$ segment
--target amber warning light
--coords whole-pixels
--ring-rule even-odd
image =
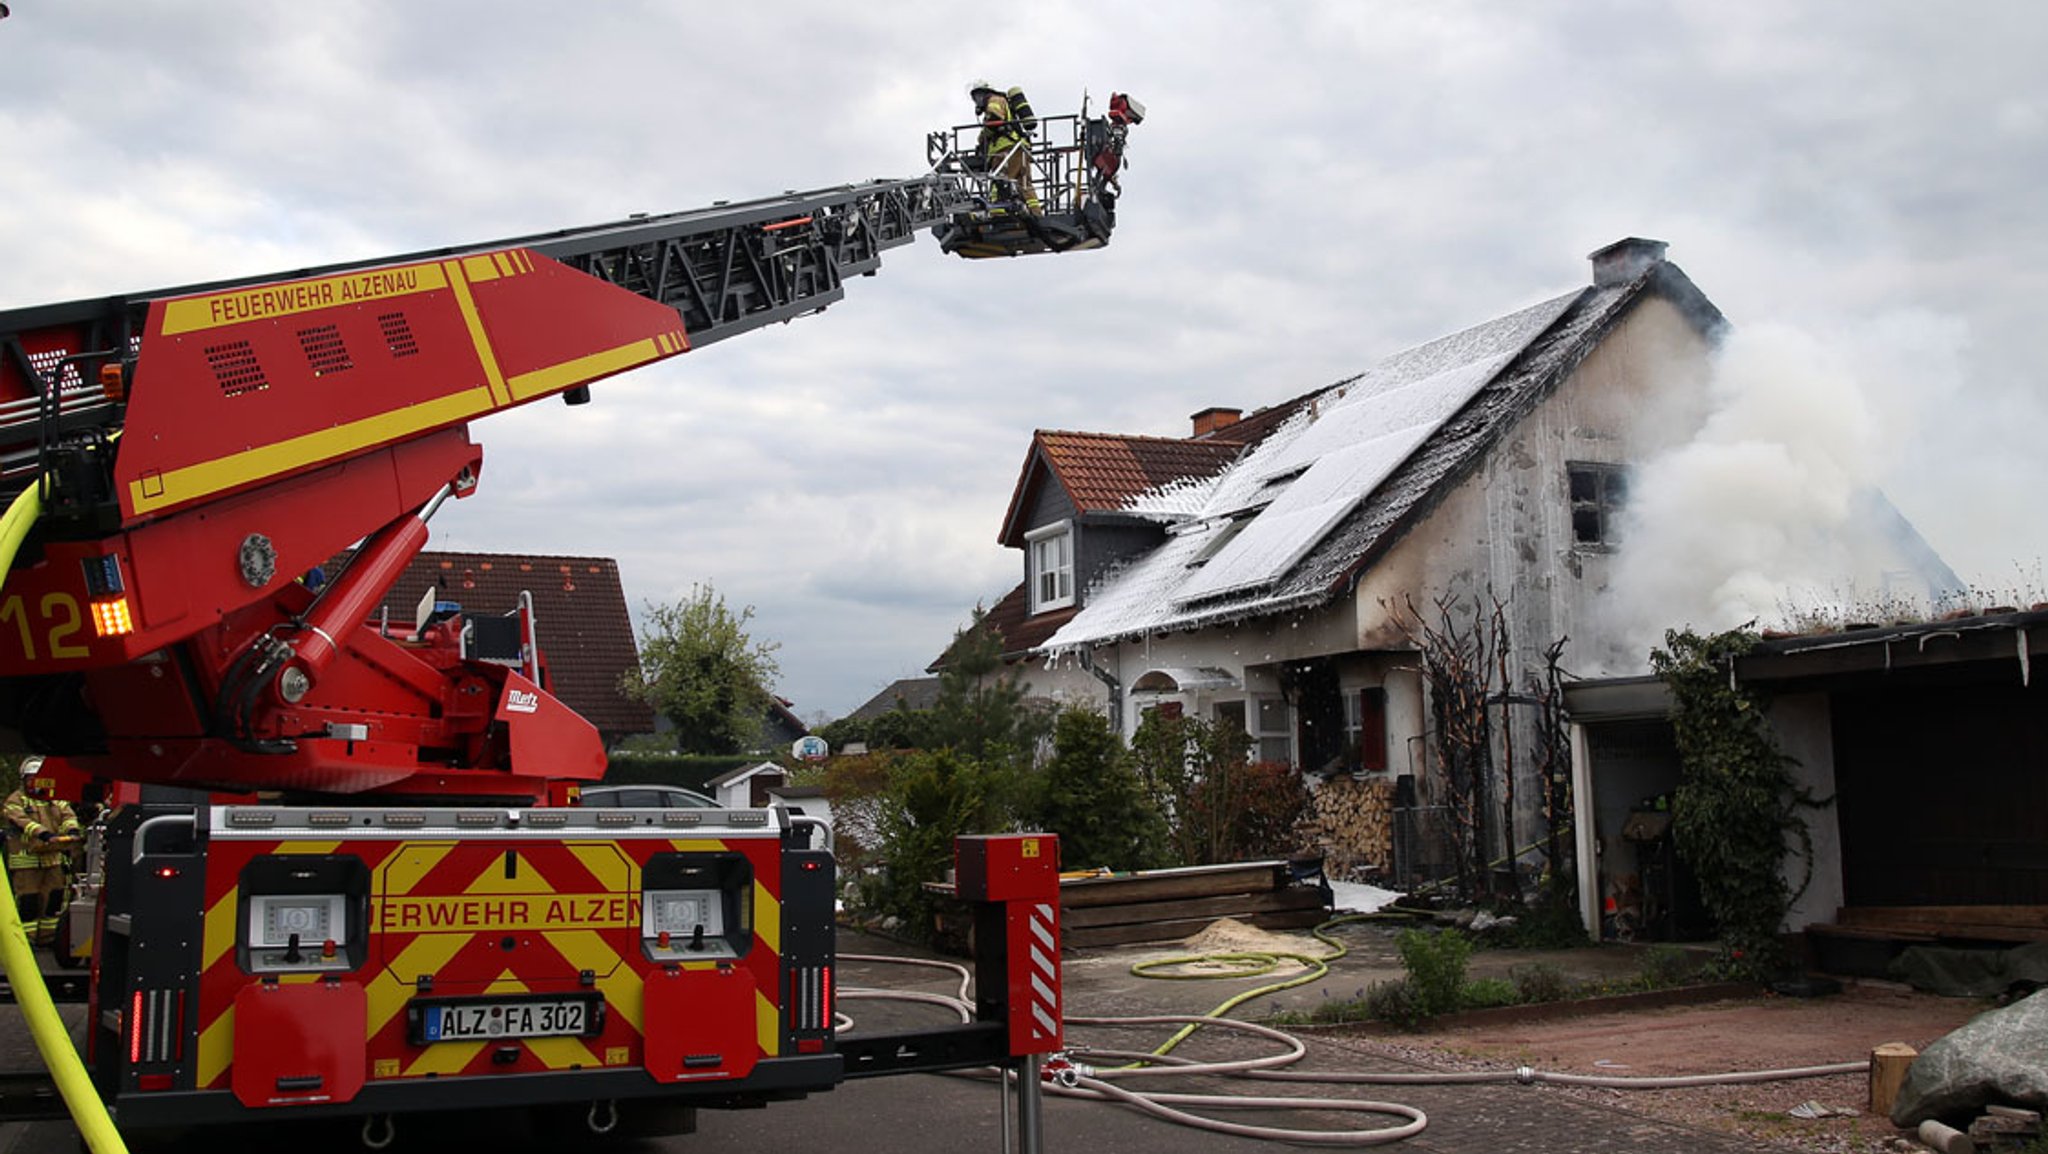
[[[102,638],[124,636],[134,632],[135,626],[127,598],[123,594],[111,597],[94,599],[91,603],[93,620],[97,635]]]
[[[135,632],[134,615],[125,592],[125,582],[119,556],[110,554],[84,559],[82,563],[84,579],[96,633],[101,638],[124,636]]]

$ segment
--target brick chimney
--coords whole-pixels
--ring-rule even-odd
[[[1593,283],[1595,287],[1604,287],[1625,283],[1635,279],[1663,260],[1668,245],[1664,242],[1630,236],[1587,254],[1593,268]]]
[[[1199,438],[1208,436],[1238,423],[1242,416],[1242,409],[1221,407],[1210,407],[1192,414],[1193,436]]]

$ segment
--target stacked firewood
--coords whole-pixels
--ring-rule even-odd
[[[1312,807],[1302,823],[1300,841],[1308,848],[1324,855],[1326,875],[1345,880],[1384,871],[1391,861],[1393,785],[1389,778],[1358,780],[1338,776],[1325,782],[1315,790]]]

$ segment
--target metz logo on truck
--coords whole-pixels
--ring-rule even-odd
[[[509,712],[533,714],[537,712],[539,707],[539,694],[513,689],[508,691],[505,709]]]

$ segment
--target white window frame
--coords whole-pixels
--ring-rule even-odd
[[[1252,753],[1254,761],[1294,763],[1294,726],[1293,710],[1282,695],[1274,694],[1256,694],[1247,698],[1247,722],[1251,729]],[[1268,720],[1277,720],[1281,728],[1268,728]],[[1269,709],[1278,712],[1278,718],[1268,718]],[[1283,751],[1284,755],[1276,758],[1267,755]]]
[[[1064,520],[1026,532],[1025,536],[1031,613],[1037,613],[1070,606],[1076,604],[1075,559],[1075,537],[1071,520]],[[1059,565],[1049,571],[1045,569],[1042,551],[1057,542],[1064,555]],[[1052,580],[1053,595],[1048,597],[1043,586],[1048,575]]]

